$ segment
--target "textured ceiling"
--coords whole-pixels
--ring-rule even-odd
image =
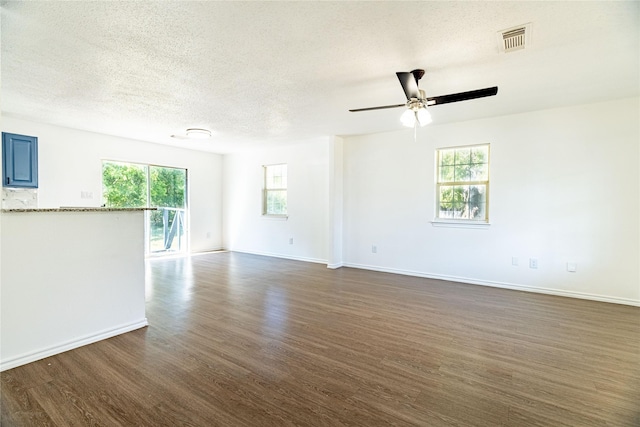
[[[347,109],[402,103],[406,99],[394,73],[423,67],[428,71],[420,83],[428,97],[498,85],[498,96],[430,108],[435,124],[639,95],[640,91],[640,3],[635,2],[171,2],[67,2],[2,2],[1,106],[3,114],[69,127],[216,152],[227,152],[279,144],[302,143],[331,135],[347,135],[399,130],[401,109],[351,113]],[[508,54],[499,53],[497,31],[531,22],[532,37],[528,48]],[[191,126],[211,128],[214,138],[198,143],[169,138]]]

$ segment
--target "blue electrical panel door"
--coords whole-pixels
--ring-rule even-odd
[[[3,180],[3,186],[8,187],[15,187],[38,188],[37,137],[21,135],[2,132],[2,158]]]

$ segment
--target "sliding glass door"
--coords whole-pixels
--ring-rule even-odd
[[[149,166],[149,181],[150,207],[157,207],[156,211],[149,211],[149,222],[150,232],[149,247],[151,253],[170,252],[183,252],[186,248],[185,222],[186,218],[186,170],[167,167]]]
[[[146,248],[148,254],[162,254],[186,252],[187,248],[187,181],[187,173],[186,169],[140,164],[103,161],[103,202],[106,207],[154,207],[158,210],[147,211],[145,225],[147,240]]]

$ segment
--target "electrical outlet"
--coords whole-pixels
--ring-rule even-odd
[[[293,238],[291,238],[293,237],[289,238],[289,244],[292,245],[293,243]]]
[[[537,269],[538,267],[538,260],[535,258],[530,258],[529,263],[529,267],[532,269]]]
[[[567,265],[567,271],[570,272],[576,272],[577,270],[577,263],[568,262]]]
[[[377,246],[373,245],[372,245],[371,249],[372,253],[377,253]]]
[[[93,197],[93,195],[91,191],[81,191],[81,199],[92,199]]]
[[[518,266],[519,264],[519,262],[518,257],[512,257],[512,262],[511,260],[512,266]]]

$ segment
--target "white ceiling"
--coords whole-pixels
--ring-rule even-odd
[[[640,2],[436,2],[184,2],[180,1],[94,2],[24,2],[2,1],[1,42],[1,106],[3,114],[69,127],[222,153],[278,144],[302,143],[332,135],[351,135],[402,129],[399,120],[402,109],[349,113],[347,109],[401,103],[406,100],[394,72],[425,68],[427,73],[420,83],[430,97],[498,85],[499,94],[491,97],[430,108],[435,124],[640,95]],[[528,48],[508,54],[499,53],[497,31],[531,22],[532,37]],[[214,138],[200,143],[169,138],[189,127],[205,127],[213,130]]]

